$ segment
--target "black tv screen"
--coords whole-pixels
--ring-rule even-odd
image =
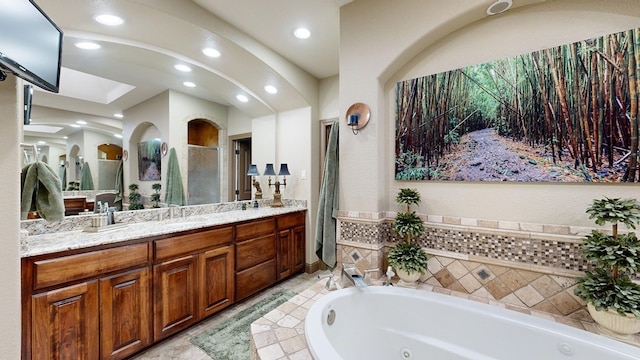
[[[59,89],[60,71],[63,33],[49,17],[31,0],[0,0],[0,65],[25,80],[46,90],[57,93]]]

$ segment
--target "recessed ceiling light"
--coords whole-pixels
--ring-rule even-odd
[[[196,87],[196,84],[192,82],[186,81],[182,83],[184,84],[183,85],[188,87],[192,87],[190,88]]]
[[[82,125],[86,125],[87,123],[86,121],[82,120],[77,120],[76,123]]]
[[[220,57],[221,55],[221,54],[218,50],[211,48],[206,48],[201,51],[207,56],[212,57]]]
[[[81,49],[88,50],[95,50],[100,48],[101,47],[99,44],[91,42],[79,42],[75,44],[75,46]]]
[[[271,94],[276,94],[278,92],[277,88],[271,85],[266,85],[264,88],[266,92],[270,93]]]
[[[175,67],[174,68],[179,71],[184,72],[191,72],[192,70],[189,66],[182,64],[177,64],[173,66]]]
[[[300,27],[302,28],[295,29],[294,34],[295,36],[300,39],[305,39],[309,38],[311,34],[309,29]]]
[[[75,128],[79,128],[80,126],[81,125],[74,124],[70,124],[71,127]]]
[[[123,136],[124,135],[115,133],[114,136],[114,137],[119,138],[123,138]]]
[[[119,113],[116,113],[112,115],[114,116],[114,117],[122,119],[124,117],[123,114]]]
[[[113,26],[121,25],[124,21],[123,19],[117,16],[113,15],[104,14],[102,15],[98,15],[94,17],[95,20],[100,23],[104,25]]]
[[[63,139],[68,139],[68,136],[63,136]]]
[[[37,143],[42,145],[47,143],[44,141],[38,141]]]
[[[237,96],[236,94],[236,99],[242,102],[247,102],[249,101],[248,97],[242,94],[238,94]]]

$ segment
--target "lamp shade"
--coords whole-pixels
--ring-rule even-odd
[[[259,176],[260,174],[258,170],[257,169],[257,165],[253,164],[250,164],[247,174],[247,176]]]
[[[286,176],[290,175],[288,168],[288,166],[286,163],[282,163],[284,164],[281,164],[280,169],[278,175],[281,176]]]
[[[264,173],[264,175],[270,176],[274,176],[276,175],[275,172],[274,167],[272,163],[267,163],[266,166]]]

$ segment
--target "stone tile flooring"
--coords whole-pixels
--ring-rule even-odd
[[[325,280],[318,280],[318,273],[298,275],[258,294],[258,295],[233,306],[189,329],[170,338],[132,359],[139,360],[164,359],[177,359],[210,360],[211,358],[189,342],[191,338],[212,324],[226,319],[279,289],[289,289],[299,294],[252,324],[252,341],[251,345],[252,359],[269,360],[312,360],[304,338],[304,318],[307,311],[316,300],[327,292],[324,286]],[[568,316],[550,313],[474,295],[440,287],[425,283],[420,283],[417,288],[424,291],[431,291],[490,304],[557,322],[595,333],[600,333],[598,327],[585,310],[576,312]],[[635,334],[627,342],[640,347],[640,335]]]
[[[259,301],[266,296],[270,295],[281,289],[288,289],[297,293],[301,293],[313,285],[318,282],[317,273],[311,274],[302,273],[284,281],[271,288],[265,290],[228,308],[188,329],[169,338],[147,350],[131,358],[131,360],[211,360],[211,358],[197,347],[190,342],[190,339],[214,324],[222,321],[233,316],[244,309]],[[215,360],[228,360],[226,359],[212,359]]]

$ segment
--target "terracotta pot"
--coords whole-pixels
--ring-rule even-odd
[[[640,318],[636,318],[633,314],[626,314],[626,316],[621,315],[615,311],[611,310],[601,311],[596,310],[595,306],[590,302],[588,302],[587,307],[589,313],[596,323],[608,330],[617,334],[626,335],[634,334],[640,332]]]

